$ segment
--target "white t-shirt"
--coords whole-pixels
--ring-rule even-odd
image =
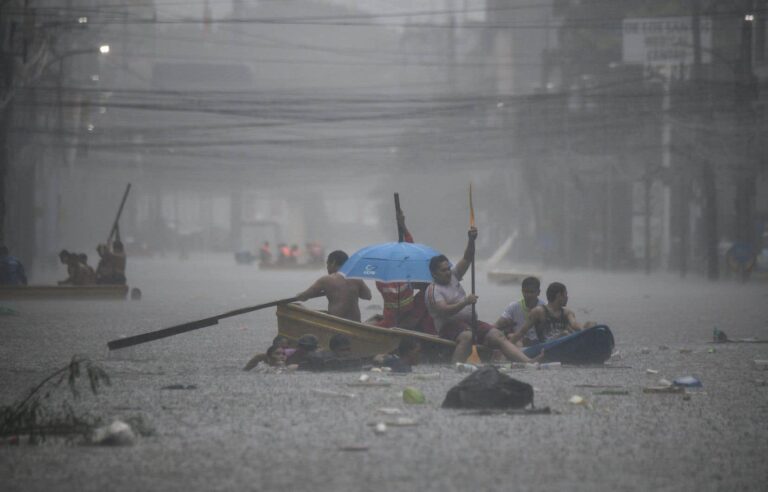
[[[433,282],[429,287],[427,291],[426,301],[428,312],[432,316],[435,323],[435,328],[439,331],[447,319],[456,319],[470,323],[472,322],[472,309],[471,304],[465,306],[462,310],[448,318],[441,318],[437,312],[435,307],[437,302],[443,302],[447,304],[455,304],[461,301],[466,297],[466,293],[460,283],[460,279],[457,276],[455,270],[452,270],[450,283],[446,285],[441,285]]]
[[[512,328],[512,332],[516,332],[522,328],[527,318],[529,310],[524,307],[524,300],[522,299],[507,306],[501,315],[502,318],[514,321],[514,325]],[[538,343],[538,340],[535,329],[531,329],[525,334],[525,338]],[[538,305],[544,305],[546,303],[540,299],[538,299]]]

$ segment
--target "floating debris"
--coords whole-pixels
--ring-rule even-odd
[[[648,368],[647,370],[646,368],[646,373],[649,374],[654,375],[659,373],[659,371],[654,369]]]
[[[578,384],[573,386],[576,386],[574,387],[587,388],[623,388],[623,386],[621,385],[607,384],[603,385],[597,384]]]
[[[577,405],[581,405],[586,404],[586,400],[582,397],[579,395],[574,395],[567,401],[572,404]]]
[[[402,394],[404,402],[410,404],[422,404],[427,403],[424,394],[419,390],[412,387],[408,387],[404,389]]]
[[[698,379],[692,376],[684,376],[686,377],[681,377],[674,380],[673,384],[677,386],[692,387],[703,387],[702,382]]]
[[[595,395],[604,395],[621,396],[628,395],[631,393],[627,390],[602,390],[600,391],[592,393]]]
[[[173,384],[171,385],[164,386],[159,389],[163,390],[192,390],[197,389],[196,385]]]
[[[120,420],[115,420],[109,425],[97,428],[93,432],[90,440],[92,444],[108,446],[129,446],[135,443],[136,437],[130,425]]]
[[[477,366],[476,366],[472,364],[464,363],[456,363],[455,367],[456,367],[457,372],[464,373],[469,373],[473,372],[477,370]]]
[[[386,433],[387,429],[387,425],[382,422],[380,422],[375,424],[374,431],[377,435],[382,435]]]
[[[399,417],[394,420],[382,422],[371,422],[367,424],[370,426],[377,426],[383,423],[384,424],[389,427],[411,427],[419,425],[418,421],[414,419],[406,417]]]
[[[685,388],[681,386],[663,385],[657,386],[651,386],[643,388],[643,393],[649,393],[672,394],[676,394],[685,393]]]
[[[355,382],[347,383],[347,386],[354,387],[387,387],[391,386],[391,383],[386,381],[366,381],[364,382]]]
[[[311,389],[311,392],[317,395],[322,396],[351,399],[355,397],[355,395],[351,393],[346,393],[320,389]]]

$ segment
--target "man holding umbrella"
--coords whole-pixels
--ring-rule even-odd
[[[473,324],[476,324],[475,333],[476,342],[501,351],[508,359],[523,362],[534,362],[538,359],[530,359],[515,345],[505,338],[503,333],[490,324],[474,319],[472,308],[478,298],[474,293],[467,295],[460,282],[474,259],[474,245],[477,234],[477,227],[471,226],[468,232],[468,242],[463,256],[452,269],[447,257],[441,254],[430,259],[429,267],[433,280],[426,292],[427,306],[440,336],[456,342],[456,347],[452,359],[453,363],[466,361],[472,351],[473,339]]]

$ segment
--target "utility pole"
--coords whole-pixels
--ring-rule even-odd
[[[737,173],[736,200],[736,240],[754,252],[756,244],[754,229],[754,216],[756,191],[755,186],[756,179],[754,165],[753,151],[755,135],[752,102],[757,96],[757,83],[752,64],[752,53],[754,13],[752,0],[746,0],[744,4],[744,9],[741,21],[741,29],[740,52],[735,74],[735,102],[736,124],[743,139],[743,158],[741,164],[742,169]],[[741,268],[741,282],[748,280],[750,271],[746,268]]]
[[[711,280],[717,280],[719,276],[719,268],[718,245],[719,239],[718,226],[717,203],[716,173],[709,159],[701,162],[701,176],[704,199],[703,212],[705,252],[707,268],[707,277]],[[692,93],[695,98],[704,85],[702,81],[701,32],[701,13],[700,0],[691,0],[692,6],[692,28],[694,59],[691,76]]]

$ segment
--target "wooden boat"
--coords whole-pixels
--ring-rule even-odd
[[[308,308],[300,304],[292,303],[277,306],[278,333],[295,342],[304,334],[312,334],[318,337],[321,347],[327,348],[331,337],[336,334],[341,334],[350,338],[353,355],[364,357],[387,353],[396,350],[402,338],[407,337],[418,339],[421,343],[424,359],[435,362],[449,360],[455,346],[454,342],[415,331],[398,328],[383,328],[369,324],[352,321]]]
[[[526,278],[532,276],[538,278],[541,282],[541,277],[527,273],[523,273],[501,270],[491,270],[487,272],[487,277],[489,281],[499,284],[506,284],[521,283]]]
[[[86,285],[82,286],[64,285],[28,285],[26,286],[0,286],[0,300],[15,299],[125,299],[130,288],[126,285]]]

